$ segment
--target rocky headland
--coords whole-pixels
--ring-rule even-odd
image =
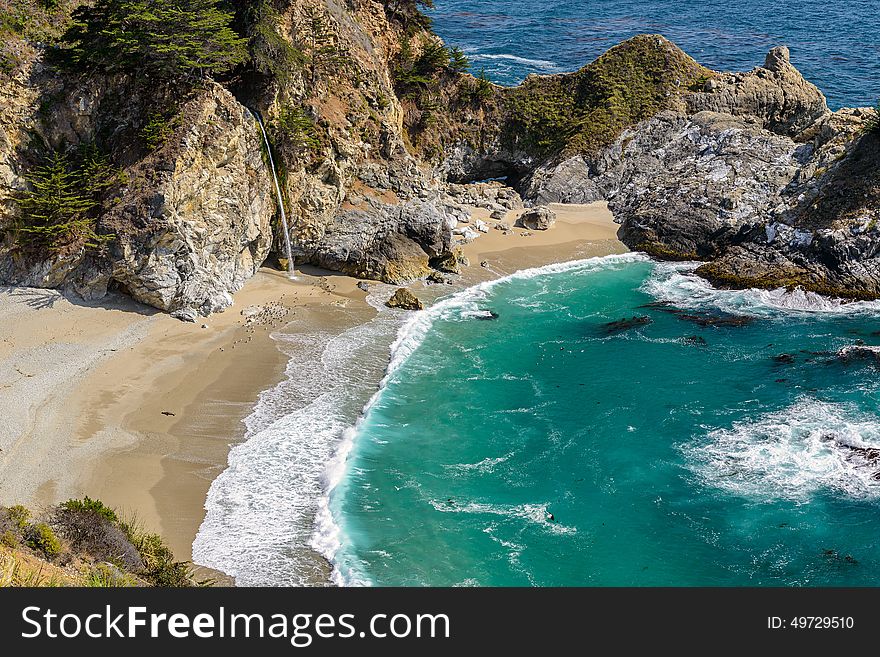
[[[230,23],[246,44],[247,53],[225,71],[166,78],[134,68],[65,64],[65,26],[77,2],[61,2],[53,13],[20,0],[9,6],[36,12],[52,29],[36,36],[37,19],[26,29],[6,20],[0,87],[0,201],[0,283],[65,289],[93,301],[114,290],[186,319],[221,311],[262,264],[284,255],[267,154],[255,114],[264,119],[283,190],[295,260],[352,275],[397,284],[456,269],[455,247],[477,234],[465,224],[475,206],[501,217],[508,210],[534,205],[534,228],[552,225],[544,205],[607,200],[627,246],[659,258],[705,261],[697,272],[719,286],[798,287],[848,299],[880,297],[880,172],[880,145],[872,109],[829,110],[823,94],[795,69],[784,46],[771,50],[762,66],[741,74],[709,71],[660,35],[642,35],[622,43],[574,74],[529,77],[519,88],[503,88],[469,74],[431,30],[415,2],[359,0],[248,1],[241,4]],[[101,170],[82,213],[90,228],[53,244],[23,240],[29,220],[27,198],[61,156],[81,171]]]

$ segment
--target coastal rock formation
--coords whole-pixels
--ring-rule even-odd
[[[763,65],[747,73],[724,74],[704,69],[663,37],[647,34],[619,45],[574,75],[531,77],[517,90],[496,89],[484,110],[491,121],[477,140],[448,128],[441,167],[457,180],[502,170],[531,206],[606,200],[620,225],[619,238],[630,247],[663,259],[708,261],[696,272],[719,285],[734,287],[798,287],[839,297],[872,298],[880,297],[880,136],[865,130],[873,110],[847,108],[831,113],[820,90],[804,79],[791,63],[787,47],[771,49]],[[466,126],[470,120],[466,112],[460,122]]]
[[[232,296],[267,258],[271,244],[272,199],[265,191],[272,182],[261,157],[261,145],[254,120],[227,90],[212,82],[181,108],[179,126],[162,147],[127,169],[126,180],[100,220],[103,230],[116,236],[103,251],[94,251],[82,246],[42,256],[17,249],[9,238],[0,253],[0,281],[37,287],[71,287],[88,301],[102,298],[110,286],[127,291],[133,298],[165,311],[207,315],[232,305]],[[68,97],[91,98],[91,103],[71,101],[47,127],[41,125],[47,143],[63,143],[78,136],[80,141],[90,141],[105,121],[119,117],[97,117],[96,106],[114,100],[111,93],[91,85],[67,90]],[[22,163],[11,150],[4,150],[8,176]],[[12,173],[13,189],[26,186],[19,175]]]
[[[553,221],[546,204],[608,201],[626,245],[661,258],[707,261],[697,272],[716,284],[731,286],[800,287],[841,297],[880,297],[880,137],[865,130],[872,110],[829,111],[823,94],[792,66],[787,48],[774,48],[754,71],[730,74],[708,70],[660,35],[640,35],[617,46],[571,75],[529,76],[520,87],[502,88],[457,69],[415,2],[304,0],[280,6],[253,0],[240,4],[234,22],[248,41],[248,60],[221,84],[202,76],[159,84],[137,71],[82,71],[57,65],[45,47],[15,35],[17,64],[0,74],[0,283],[65,288],[95,301],[112,288],[188,320],[226,308],[232,296],[271,254],[284,255],[271,172],[261,133],[248,107],[260,112],[277,166],[295,261],[399,285],[438,270],[456,272],[455,243],[474,239],[493,226],[470,218],[472,207],[484,208],[497,223],[525,203],[534,208],[521,220],[530,230],[545,230]],[[34,174],[52,153],[73,157],[95,148],[108,179],[94,195],[94,234],[48,248],[21,244],[22,196],[34,188]]]
[[[556,213],[546,207],[538,207],[527,211],[520,216],[519,221],[522,227],[532,230],[547,230],[556,222]]]
[[[270,38],[274,57],[267,60],[256,48],[250,68],[225,87],[208,80],[160,84],[138,74],[91,72],[83,76],[54,63],[40,47],[23,48],[28,57],[12,73],[0,73],[0,175],[6,183],[0,193],[0,283],[64,288],[96,301],[112,288],[187,320],[230,306],[233,294],[273,252],[283,254],[272,177],[258,125],[247,107],[261,111],[279,169],[296,260],[359,276],[399,283],[429,275],[432,260],[448,257],[452,249],[450,209],[464,214],[461,188],[448,193],[442,181],[409,152],[400,127],[402,113],[389,70],[415,15],[407,8],[387,12],[378,4],[306,0],[290,4],[280,13],[258,1],[242,3],[243,23],[254,39]],[[84,239],[56,248],[25,248],[17,240],[16,226],[25,219],[18,198],[33,187],[32,173],[54,152],[73,159],[83,148],[95,146],[119,172],[118,183],[102,195],[94,230],[104,238],[98,247]],[[474,192],[486,205],[518,195],[498,184]],[[304,67],[310,36],[321,40],[324,50],[308,55],[328,60]]]
[[[406,310],[416,311],[424,309],[423,303],[409,290],[405,288],[398,288],[385,305],[390,308],[396,308]]]

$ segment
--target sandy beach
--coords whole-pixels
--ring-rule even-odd
[[[310,269],[291,282],[283,273],[263,268],[235,297],[234,308],[190,325],[117,295],[96,306],[70,299],[55,291],[13,288],[0,291],[0,504],[22,503],[38,508],[72,497],[88,495],[138,517],[145,526],[164,535],[180,560],[190,558],[193,540],[204,517],[204,503],[210,483],[226,466],[229,447],[245,438],[243,419],[251,412],[260,394],[282,379],[291,351],[283,352],[272,336],[296,318],[316,316],[327,333],[340,332],[376,314],[353,278]],[[615,237],[617,229],[604,203],[581,206],[553,206],[559,219],[548,231],[500,230],[478,209],[473,218],[485,220],[491,230],[463,248],[471,264],[463,270],[462,283],[470,284],[534,266],[627,251]],[[415,283],[411,289],[429,299],[445,292],[445,287]],[[503,222],[514,225],[518,213],[511,213]]]

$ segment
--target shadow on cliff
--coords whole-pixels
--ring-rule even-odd
[[[864,135],[857,141],[849,155],[836,167],[829,172],[822,184],[818,197],[806,199],[794,212],[796,226],[813,230],[830,228],[833,223],[843,220],[855,220],[865,213],[866,209],[880,207],[880,133],[871,132]]]

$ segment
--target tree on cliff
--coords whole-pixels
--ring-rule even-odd
[[[408,31],[412,29],[429,29],[432,22],[430,18],[421,12],[421,8],[434,9],[434,4],[433,0],[384,0],[384,5],[387,12],[401,22]]]
[[[64,36],[74,63],[81,66],[107,71],[141,71],[153,76],[168,78],[224,72],[247,59],[246,41],[238,36],[231,28],[232,15],[220,9],[216,0],[98,0],[93,6],[82,6],[73,13],[74,24]]]
[[[88,246],[96,247],[110,238],[95,233],[95,219],[88,214],[97,204],[92,193],[104,186],[104,173],[107,167],[89,158],[79,167],[73,165],[67,156],[54,151],[42,165],[36,167],[26,176],[30,189],[19,196],[18,203],[23,218],[15,229],[19,242],[26,245],[52,249],[58,249],[80,240]],[[100,169],[101,176],[99,183],[98,171],[96,167]]]

